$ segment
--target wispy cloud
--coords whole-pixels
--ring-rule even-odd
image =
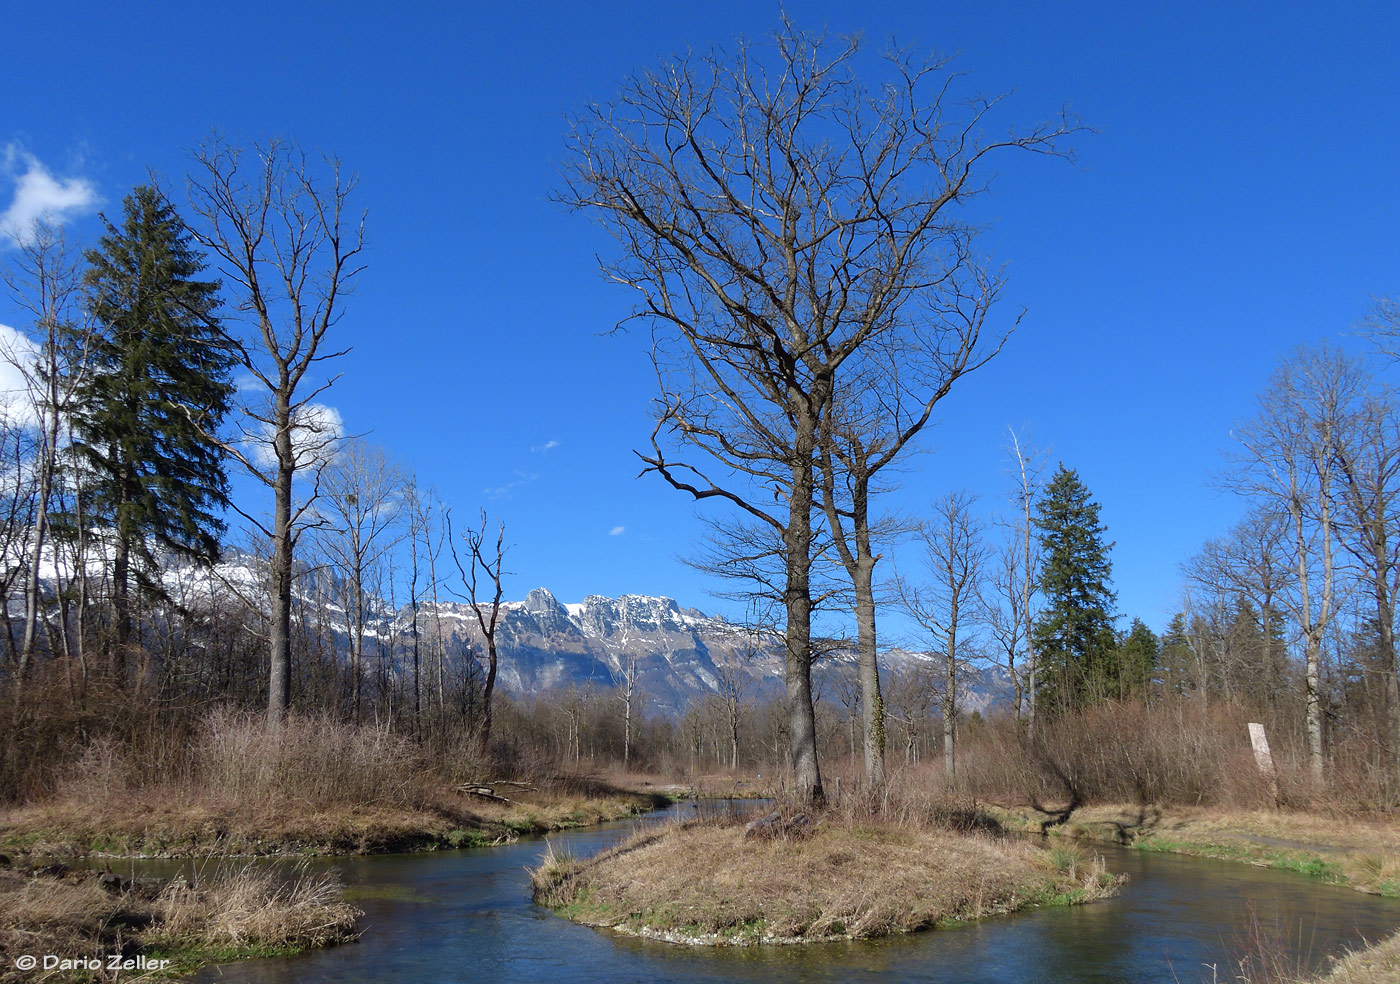
[[[507,496],[516,489],[534,481],[539,477],[537,473],[528,473],[517,470],[514,472],[515,478],[499,486],[484,488],[482,493],[492,499],[497,499]]]
[[[551,439],[541,445],[532,446],[530,451],[537,454],[545,453],[558,447],[560,443],[558,440]]]
[[[13,184],[13,194],[8,206],[0,216],[0,236],[17,245],[24,245],[32,240],[36,221],[58,222],[69,216],[93,210],[99,202],[94,184],[85,178],[56,178],[37,158],[12,143],[6,146],[0,171],[0,177]]]
[[[37,352],[32,342],[20,332],[4,324],[0,324],[0,415],[9,422],[24,427],[32,426],[38,422],[38,413],[28,384],[37,358]]]
[[[609,532],[609,536],[619,536],[624,534],[627,528],[621,524],[612,528]]]
[[[344,423],[337,408],[319,404],[310,404],[302,407],[295,415],[292,426],[292,439],[293,453],[299,469],[326,463],[335,456],[337,444],[344,435]],[[258,463],[266,467],[275,463],[275,450],[272,443],[273,431],[266,424],[254,447],[254,456]]]

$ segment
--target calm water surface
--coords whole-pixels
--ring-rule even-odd
[[[536,840],[492,849],[333,860],[364,915],[365,936],[357,943],[289,958],[258,960],[207,968],[195,980],[247,984],[354,984],[374,982],[609,982],[933,982],[957,984],[1174,984],[1233,979],[1231,956],[1258,934],[1284,941],[1294,956],[1313,968],[1324,967],[1328,956],[1392,932],[1400,925],[1400,904],[1280,872],[1232,863],[1101,848],[1111,868],[1131,876],[1120,896],[1107,902],[993,918],[971,925],[878,941],[746,948],[685,947],[625,937],[572,924],[530,903],[526,866],[536,864],[546,845]],[[551,843],[588,854],[625,836],[634,822],[551,836]]]

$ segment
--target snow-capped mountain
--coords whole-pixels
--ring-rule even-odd
[[[523,600],[502,602],[496,634],[499,659],[498,686],[509,693],[526,696],[589,688],[605,689],[622,685],[629,673],[635,672],[635,687],[652,713],[680,713],[694,701],[727,689],[737,689],[745,699],[763,699],[781,692],[783,684],[783,643],[775,632],[758,632],[663,597],[629,594],[614,598],[591,594],[580,603],[561,603],[547,588],[532,589]],[[234,551],[212,570],[176,566],[165,573],[166,588],[182,604],[212,603],[265,607],[265,576],[258,558]],[[420,600],[417,617],[420,636],[440,636],[459,651],[468,645],[484,660],[484,637],[470,605],[441,601],[436,605]],[[323,619],[343,642],[348,633],[343,586],[325,571],[298,577],[299,617]],[[367,605],[365,633],[379,644],[390,642],[406,649],[413,624],[413,610],[370,598]],[[941,659],[922,653],[896,649],[882,655],[882,671],[891,676],[923,675],[926,686],[936,689]],[[998,674],[984,671],[963,674],[968,691],[962,706],[982,710],[1001,699],[1008,688]],[[814,672],[822,678],[854,673],[854,652],[839,650],[820,661]]]
[[[593,594],[580,603],[563,605],[546,588],[535,588],[521,601],[503,603],[496,639],[500,655],[499,684],[509,691],[525,695],[574,686],[610,687],[620,683],[635,662],[638,688],[655,709],[680,710],[697,696],[718,691],[725,676],[739,680],[746,693],[770,690],[780,678],[782,657],[779,640],[771,634],[756,636],[722,618],[679,606],[673,599],[627,594],[615,599]],[[470,606],[444,603],[437,609],[445,625],[458,640],[468,640],[480,647],[483,637]],[[400,611],[399,620],[412,616]]]

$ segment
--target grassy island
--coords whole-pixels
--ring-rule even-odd
[[[768,837],[746,836],[745,825],[730,818],[655,826],[590,859],[581,860],[551,852],[533,875],[535,900],[578,922],[674,942],[697,944],[789,943],[888,936],[1040,905],[1086,903],[1113,894],[1119,882],[1100,862],[1070,845],[1044,850],[1023,839],[929,827],[815,822]]]
[[[290,878],[247,865],[218,872],[193,884],[182,879],[159,883],[133,883],[94,872],[53,865],[41,870],[0,868],[0,981],[99,981],[168,979],[185,974],[205,963],[258,956],[285,955],[356,939],[359,910],[344,901],[340,883],[332,876],[295,872]],[[23,957],[45,954],[53,965],[25,970]]]

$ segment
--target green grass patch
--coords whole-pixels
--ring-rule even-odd
[[[1135,841],[1131,846],[1137,850],[1161,853],[1172,853],[1213,858],[1220,860],[1247,862],[1281,870],[1288,870],[1332,884],[1351,884],[1339,863],[1314,853],[1298,850],[1282,850],[1207,842],[1179,841],[1151,836]]]
[[[310,947],[299,945],[224,944],[215,945],[192,943],[185,945],[142,948],[141,954],[153,960],[169,959],[170,965],[166,969],[150,971],[140,979],[147,980],[175,980],[189,975],[210,964],[225,963],[248,959],[291,956],[307,951]]]

